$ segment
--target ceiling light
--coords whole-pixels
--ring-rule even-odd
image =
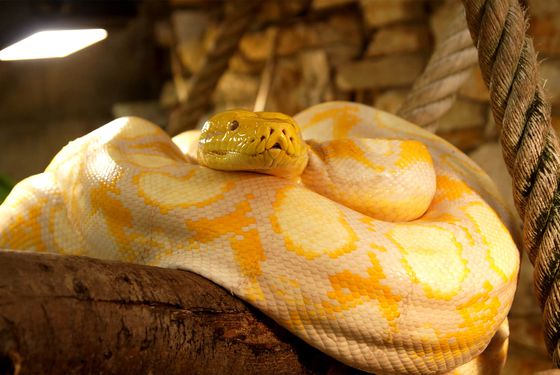
[[[0,51],[0,59],[5,61],[12,60],[40,59],[45,58],[57,58],[64,57],[89,46],[106,38],[107,36],[107,31],[103,29],[77,29],[73,30],[51,30],[38,32]]]

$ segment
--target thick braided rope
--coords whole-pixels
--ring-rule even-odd
[[[262,2],[258,0],[238,0],[230,2],[226,18],[222,24],[213,47],[207,54],[204,64],[193,77],[191,87],[186,101],[172,113],[166,130],[172,136],[195,127],[200,119],[206,112],[210,105],[213,93],[219,80],[228,66],[229,60],[238,47],[239,41],[253,20],[258,9]]]
[[[546,344],[556,366],[560,365],[560,277],[559,273],[560,259],[560,190],[559,186],[560,166],[560,145],[551,124],[550,107],[546,100],[538,72],[537,61],[532,42],[525,34],[527,23],[518,0],[463,0],[468,24],[474,43],[478,48],[479,62],[485,81],[489,87],[493,112],[496,124],[501,130],[501,141],[503,149],[503,156],[513,180],[514,198],[518,212],[523,220],[523,244],[535,268],[534,280],[537,297],[543,310],[543,315]]]
[[[437,45],[423,73],[415,82],[413,87],[398,112],[399,115],[416,124],[425,127],[431,127],[450,109],[454,102],[456,93],[470,74],[470,69],[477,61],[477,52],[474,46],[466,24],[463,6],[458,1],[453,11],[456,15],[445,31],[442,42]]]

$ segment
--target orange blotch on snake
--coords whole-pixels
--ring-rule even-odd
[[[309,128],[320,122],[328,120],[333,122],[333,138],[336,139],[347,138],[351,129],[360,122],[360,117],[358,116],[359,108],[352,105],[333,108],[321,111],[313,115],[307,124],[301,126],[302,130]]]
[[[269,217],[274,231],[283,237],[286,248],[291,251],[310,260],[325,255],[335,258],[353,251],[357,249],[358,236],[346,220],[342,211],[334,202],[306,189],[289,187],[277,190],[276,199],[273,203],[274,213]],[[298,207],[299,211],[306,215],[294,215],[293,207]]]
[[[184,155],[180,151],[177,146],[167,140],[162,141],[152,141],[148,143],[135,143],[130,145],[130,148],[136,152],[140,151],[140,152],[158,155],[169,158],[176,161],[185,161]]]
[[[105,222],[106,226],[114,239],[121,253],[122,260],[130,262],[137,262],[136,255],[130,251],[128,244],[136,240],[137,235],[131,234],[128,230],[133,229],[133,216],[130,210],[124,206],[120,197],[121,191],[117,184],[122,174],[117,171],[117,176],[109,181],[111,183],[100,184],[92,188],[90,192],[90,200],[92,215],[99,211]]]
[[[394,227],[387,235],[403,255],[401,262],[412,282],[421,285],[428,298],[449,300],[455,296],[461,291],[463,282],[469,273],[466,260],[462,256],[463,247],[452,231],[432,225],[420,224],[408,224]]]
[[[251,209],[249,201],[250,195],[246,200],[238,203],[233,211],[222,216],[213,219],[187,220],[185,221],[188,231],[193,233],[188,242],[195,243],[208,243],[222,236],[227,236],[234,254],[236,262],[239,267],[240,272],[249,279],[253,283],[257,283],[256,279],[263,273],[260,265],[266,258],[257,229],[253,228],[246,230],[248,226],[255,225],[256,221],[254,217],[249,216]],[[252,286],[254,294],[247,299],[254,300],[263,298],[257,284]]]
[[[514,242],[509,232],[505,226],[499,219],[496,213],[485,203],[481,201],[472,203],[462,208],[475,227],[475,233],[479,234],[486,253],[485,258],[489,264],[490,268],[506,282],[510,281],[517,275],[519,266],[519,256],[513,256],[505,254],[507,250],[515,247]]]
[[[459,324],[459,328],[465,328],[461,332],[461,338],[467,346],[473,346],[473,344],[480,341],[480,336],[484,337],[483,332],[492,332],[497,325],[495,320],[497,316],[503,316],[500,313],[501,304],[498,296],[490,296],[494,287],[486,280],[483,285],[483,290],[477,293],[464,303],[456,307],[463,319],[463,322]]]
[[[466,184],[459,180],[447,176],[439,175],[436,178],[436,187],[437,185],[436,193],[433,199],[432,204],[433,205],[440,203],[443,201],[447,201],[460,199],[462,196],[467,195],[474,194],[473,190]]]
[[[82,255],[85,249],[82,242],[73,227],[67,213],[64,203],[61,201],[51,207],[50,206],[49,215],[48,227],[51,237],[52,235],[52,245],[54,248],[54,252],[62,254]]]
[[[322,148],[326,161],[337,158],[347,158],[355,160],[366,166],[375,173],[380,173],[384,171],[385,167],[374,163],[367,157],[363,149],[352,139],[339,139],[329,142],[325,142]]]
[[[138,193],[144,200],[146,204],[157,207],[163,215],[174,209],[181,208],[187,208],[192,206],[201,207],[207,206],[223,199],[225,194],[232,189],[235,184],[234,179],[231,174],[222,173],[218,173],[196,166],[189,169],[184,169],[185,173],[181,176],[171,174],[162,172],[153,172],[149,171],[140,173],[134,176],[133,181],[138,189]]]
[[[396,328],[396,321],[400,314],[399,307],[402,297],[394,293],[391,288],[382,282],[386,277],[384,270],[374,252],[369,252],[368,255],[371,262],[371,267],[367,268],[368,277],[364,277],[347,270],[342,271],[328,276],[333,290],[328,292],[327,296],[337,302],[337,305],[330,302],[323,302],[323,306],[329,313],[344,311],[363,304],[364,298],[377,301],[384,317],[391,327]]]
[[[412,164],[422,162],[432,164],[432,159],[429,151],[425,145],[418,141],[408,140],[402,140],[400,143],[400,150],[399,159],[395,162],[395,166],[402,169],[407,168]]]
[[[123,154],[129,162],[133,163],[135,166],[143,168],[152,168],[156,169],[176,165],[179,163],[185,163],[186,159],[177,148],[167,142],[154,142],[150,143],[133,144],[129,146],[131,151],[126,150]]]
[[[22,196],[10,202],[3,202],[7,207],[8,203],[17,205],[18,209],[4,225],[4,229],[0,234],[0,248],[23,250],[30,250],[40,252],[47,251],[47,247],[42,238],[42,231],[43,221],[42,214],[44,206],[47,202],[46,198],[40,198],[31,204]]]

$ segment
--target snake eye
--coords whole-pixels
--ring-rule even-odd
[[[239,124],[237,120],[234,120],[229,123],[229,130],[233,131],[237,129],[239,126]]]

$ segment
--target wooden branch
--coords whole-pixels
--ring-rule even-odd
[[[189,272],[98,260],[89,258],[9,251],[0,251],[0,374],[56,373],[73,374],[103,373],[112,374],[275,374],[347,374],[356,372],[312,348],[257,311],[212,282]]]

